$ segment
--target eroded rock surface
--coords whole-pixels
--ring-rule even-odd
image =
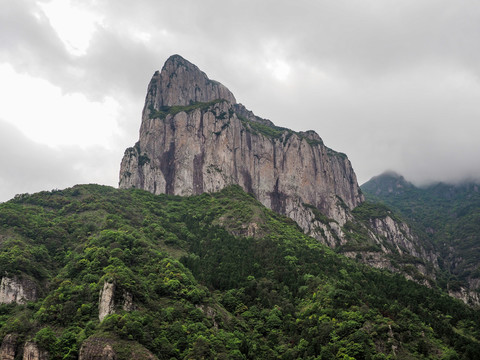
[[[28,301],[37,301],[37,291],[35,283],[27,278],[23,278],[21,279],[15,276],[11,277],[7,276],[4,276],[1,281],[0,288],[0,304],[6,304],[11,303],[24,304]]]
[[[37,344],[29,341],[25,343],[23,351],[23,360],[48,360],[49,356],[48,352],[43,350],[39,348]]]
[[[18,335],[14,334],[7,334],[4,338],[1,345],[0,350],[0,360],[14,360],[16,352],[17,341],[18,339]]]

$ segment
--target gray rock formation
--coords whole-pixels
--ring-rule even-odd
[[[49,353],[39,348],[37,344],[29,341],[25,343],[23,351],[23,360],[48,360],[49,358]]]
[[[215,81],[209,79],[205,73],[201,72],[199,68],[178,55],[172,55],[165,64],[161,72],[156,71],[148,87],[145,110],[150,111],[153,109],[159,110],[164,107],[177,106],[186,106],[198,102],[207,102],[218,99],[224,99],[233,104],[237,101],[231,92],[223,85]]]
[[[99,317],[100,323],[107,316],[114,313],[114,302],[115,284],[113,283],[105,282],[103,288],[100,292],[99,301]]]
[[[85,341],[82,345],[80,349],[79,356],[79,360],[113,360],[117,359],[116,354],[112,347],[111,343],[113,343],[112,340],[104,338],[96,337],[92,337]]]
[[[145,189],[157,194],[163,193],[182,195],[188,195],[217,191],[231,184],[238,184],[254,195],[266,206],[301,222],[304,216],[301,210],[303,202],[311,205],[343,224],[347,216],[344,210],[353,208],[363,200],[354,172],[347,157],[326,147],[318,135],[312,131],[301,133],[274,127],[269,121],[258,118],[242,106],[235,103],[235,98],[223,85],[212,81],[194,65],[176,55],[168,59],[160,73],[156,73],[149,86],[140,131],[140,139],[135,147],[127,149],[121,165],[120,178],[120,188],[135,187]]]
[[[18,304],[24,304],[28,301],[37,301],[37,291],[35,283],[27,278],[20,279],[16,276],[10,277],[4,276],[1,281],[0,288],[0,303],[3,304],[13,303],[14,302]]]
[[[115,294],[117,289],[115,283],[105,282],[99,296],[99,319],[101,323],[106,316],[113,314],[115,311],[117,304],[115,304]],[[121,309],[125,311],[132,311],[135,307],[133,301],[133,297],[131,293],[123,291],[122,296],[123,300],[121,305]]]
[[[18,339],[18,335],[14,334],[7,334],[4,338],[1,345],[0,350],[0,360],[14,360],[16,352],[17,341]]]
[[[160,72],[156,72],[149,84],[141,123],[139,140],[135,146],[127,149],[121,162],[119,188],[142,188],[156,194],[166,193],[185,196],[218,191],[231,184],[238,184],[246,191],[253,194],[263,205],[295,220],[306,233],[333,248],[346,245],[349,241],[344,226],[355,219],[351,211],[364,201],[352,167],[346,155],[337,152],[325,146],[321,138],[313,131],[299,132],[277,127],[270,121],[256,116],[242,105],[237,103],[234,97],[226,87],[211,80],[194,65],[176,54],[169,58]],[[392,244],[390,253],[400,251],[400,255],[411,250],[411,256],[420,256],[424,253],[418,247],[410,233],[390,218],[381,223],[364,225],[373,242],[382,243],[387,239]],[[258,233],[254,223],[245,225],[244,234],[254,236]],[[388,260],[383,256],[377,256],[377,267],[384,267]]]

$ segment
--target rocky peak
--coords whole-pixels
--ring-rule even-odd
[[[326,147],[319,135],[313,131],[297,132],[276,126],[269,120],[260,118],[241,104],[237,104],[233,95],[226,87],[210,79],[199,68],[178,55],[174,55],[168,59],[160,72],[156,72],[149,85],[140,130],[140,141],[133,147],[126,150],[121,166],[119,184],[121,188],[136,187],[160,194],[190,195],[218,191],[229,185],[236,184],[253,195],[266,206],[297,221],[305,231],[315,236],[315,229],[321,226],[311,221],[313,214],[304,204],[312,206],[342,226],[349,218],[348,212],[361,203],[364,199],[357,182],[355,174],[347,157]],[[333,237],[341,235],[339,227]]]
[[[196,66],[179,55],[173,55],[167,59],[161,71],[156,71],[151,80],[148,88],[144,111],[144,117],[149,115],[152,111],[161,110],[166,107],[177,106],[185,106],[200,102],[208,102],[219,99],[225,100],[233,104],[236,103],[235,97],[225,86],[218,82],[209,79],[207,75]]]
[[[140,188],[156,194],[164,193],[185,196],[218,191],[230,185],[238,185],[253,195],[265,206],[296,221],[305,232],[328,246],[336,248],[346,246],[352,239],[347,228],[354,220],[352,210],[364,202],[364,197],[358,185],[355,173],[346,155],[335,151],[325,146],[320,136],[313,131],[298,132],[276,126],[269,120],[260,118],[244,106],[236,103],[233,94],[221,84],[211,80],[194,65],[175,54],[167,60],[161,72],[155,74],[149,86],[140,131],[140,138],[135,146],[127,149],[121,162],[119,188]],[[386,231],[399,230],[387,238],[407,248],[413,250],[412,239],[404,239],[406,233],[401,226],[388,226],[382,231],[366,224],[372,231],[364,229],[369,235],[370,241],[378,245],[384,242],[379,236]],[[246,229],[248,235],[255,236],[255,226]]]

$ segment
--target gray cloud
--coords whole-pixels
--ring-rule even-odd
[[[83,149],[78,147],[68,146],[55,149],[42,144],[35,143],[27,138],[12,125],[0,119],[0,132],[2,140],[0,144],[0,170],[0,202],[5,201],[20,193],[31,193],[46,190],[69,187],[79,183],[86,183],[95,182],[115,186],[117,182],[116,172],[118,171],[119,161],[116,153],[99,147]]]
[[[262,1],[225,2],[216,0],[198,1],[191,0],[173,1],[144,0],[134,4],[130,1],[72,1],[103,17],[84,56],[71,56],[34,1],[18,0],[4,5],[0,14],[0,61],[12,64],[17,71],[44,78],[68,92],[81,92],[95,101],[109,95],[122,103],[124,110],[119,122],[124,132],[111,152],[117,152],[118,163],[125,147],[136,140],[146,87],[151,76],[171,54],[178,53],[195,63],[213,79],[220,81],[230,88],[238,100],[259,115],[270,119],[279,125],[300,130],[315,129],[329,146],[349,155],[361,183],[386,169],[393,169],[417,183],[435,180],[454,181],[466,176],[480,179],[480,168],[474,161],[480,157],[480,149],[477,141],[480,91],[480,8],[474,0],[455,2],[440,0],[377,0],[358,2],[341,0],[333,2],[302,0],[296,2]],[[284,82],[277,79],[266,66],[278,60],[290,66],[290,73]],[[81,152],[84,160],[74,157],[92,172],[94,164],[86,152]],[[105,179],[115,177],[117,172],[98,164]],[[77,172],[60,176],[73,182]],[[57,153],[50,148],[48,155],[54,159]]]

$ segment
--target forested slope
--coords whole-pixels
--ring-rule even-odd
[[[0,305],[0,337],[4,339],[3,352],[11,342],[17,358],[27,349],[23,344],[31,342],[50,359],[91,359],[102,353],[114,353],[118,359],[177,358],[204,359],[385,359],[389,358],[408,359],[476,359],[480,353],[480,313],[439,291],[419,285],[400,276],[367,267],[337,254],[303,233],[294,222],[267,209],[238,186],[231,186],[218,193],[187,197],[156,195],[140,190],[121,190],[95,185],[80,185],[70,189],[19,196],[0,206],[0,272],[3,283],[28,284],[32,291],[13,302]]]
[[[415,227],[418,233],[423,233],[423,237],[434,244],[441,260],[440,264],[443,270],[444,276],[439,278],[440,285],[456,296],[480,305],[480,185],[472,182],[466,182],[459,184],[453,184],[437,183],[422,187],[418,187],[407,181],[401,175],[386,173],[373,178],[361,187],[369,200],[382,203],[394,210]]]

